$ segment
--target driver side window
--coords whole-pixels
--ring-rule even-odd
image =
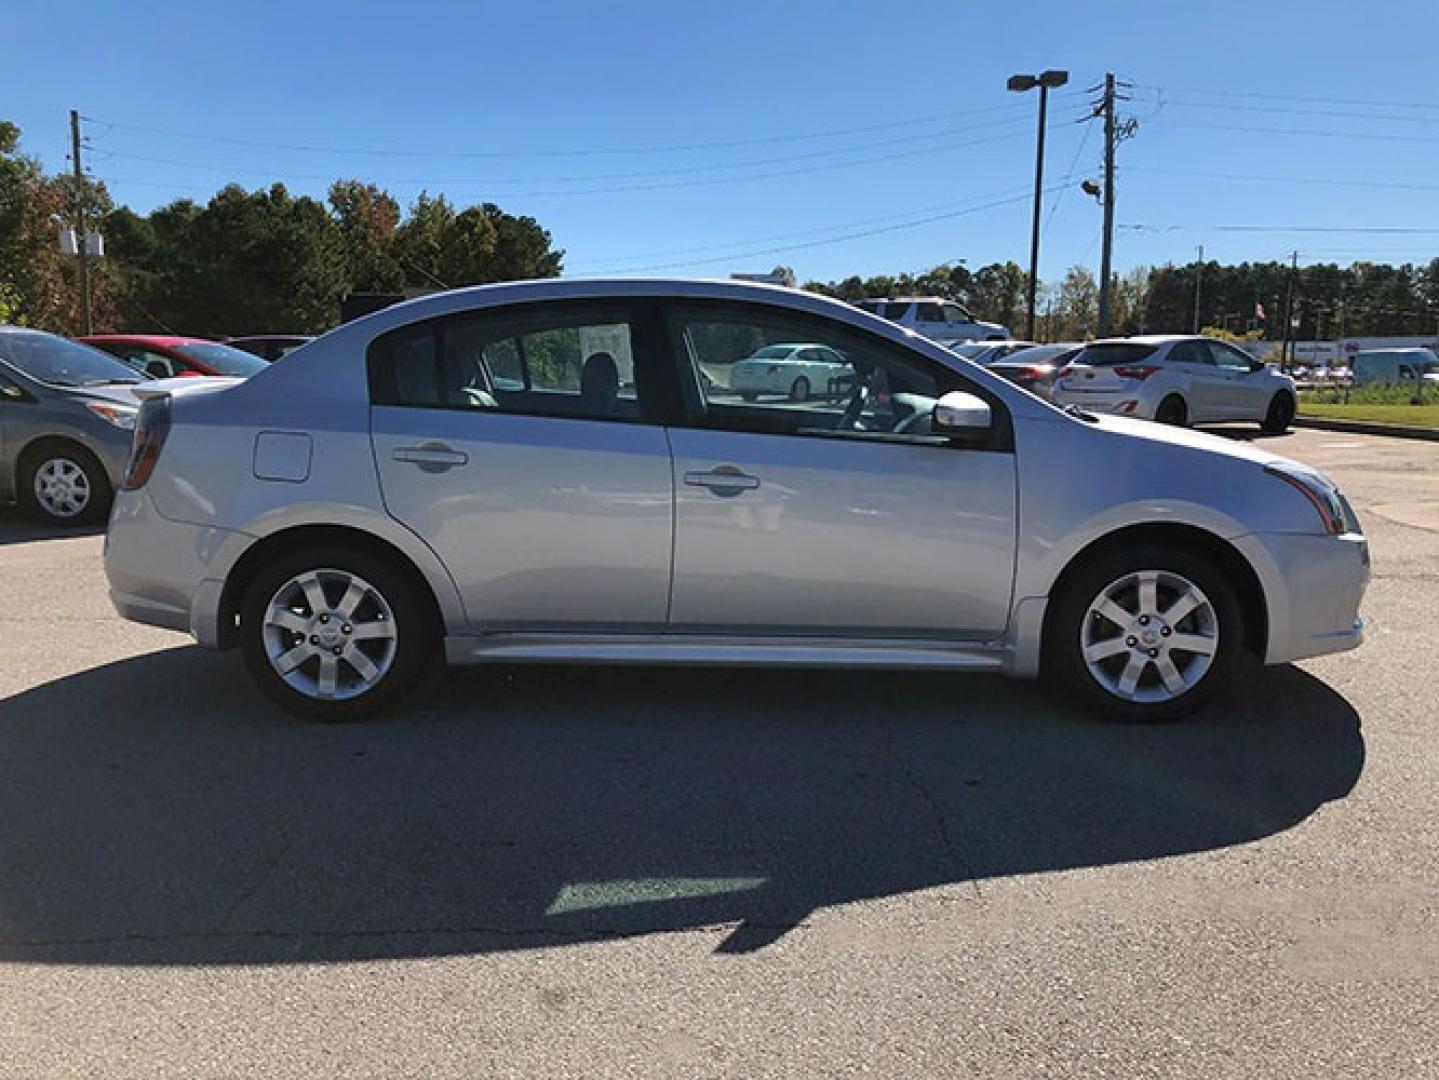
[[[693,426],[758,433],[932,441],[930,418],[936,398],[949,390],[963,388],[964,380],[957,374],[903,348],[840,325],[771,309],[727,305],[674,311],[667,321],[673,353],[678,359],[688,422]],[[824,354],[838,369],[828,374],[787,357]]]

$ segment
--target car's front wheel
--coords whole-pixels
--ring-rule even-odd
[[[1213,562],[1175,545],[1139,545],[1090,560],[1064,582],[1048,619],[1045,646],[1046,667],[1093,712],[1118,719],[1145,722],[1172,720],[1196,710],[1222,692],[1244,658],[1244,624],[1235,588]]]
[[[41,443],[26,453],[21,469],[20,494],[25,506],[33,516],[57,525],[76,526],[103,521],[113,498],[110,482],[99,460],[83,447],[59,441]]]
[[[434,654],[438,630],[415,581],[386,561],[359,549],[343,548],[305,548],[269,562],[248,585],[240,607],[240,647],[250,674],[271,698],[289,710],[318,720],[337,721],[357,719],[393,703],[414,684]]]

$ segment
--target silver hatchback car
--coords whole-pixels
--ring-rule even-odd
[[[1053,674],[1090,706],[1128,719],[1169,719],[1211,700],[1250,659],[1274,664],[1355,647],[1362,638],[1357,609],[1370,572],[1367,547],[1351,508],[1323,474],[1248,445],[1138,421],[1061,410],[927,340],[851,306],[802,292],[730,282],[560,280],[463,289],[398,305],[342,327],[305,347],[305,363],[281,364],[230,387],[199,380],[146,400],[107,539],[106,566],[114,604],[127,618],[188,632],[205,647],[239,646],[258,684],[285,706],[324,719],[349,719],[395,701],[429,663],[552,662],[891,667]],[[727,368],[770,342],[817,342],[845,357],[855,375],[833,399],[746,401],[724,387]]]

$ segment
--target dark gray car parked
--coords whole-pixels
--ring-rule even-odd
[[[149,380],[129,366],[96,349],[48,333],[0,325],[0,502],[15,502],[39,518],[57,524],[82,524],[104,520],[128,458],[139,402],[132,386]]]

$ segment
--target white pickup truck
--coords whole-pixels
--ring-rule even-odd
[[[1002,325],[980,321],[958,303],[934,296],[859,300],[858,307],[912,330],[939,343],[965,341],[1005,340],[1011,337],[1009,330]]]

